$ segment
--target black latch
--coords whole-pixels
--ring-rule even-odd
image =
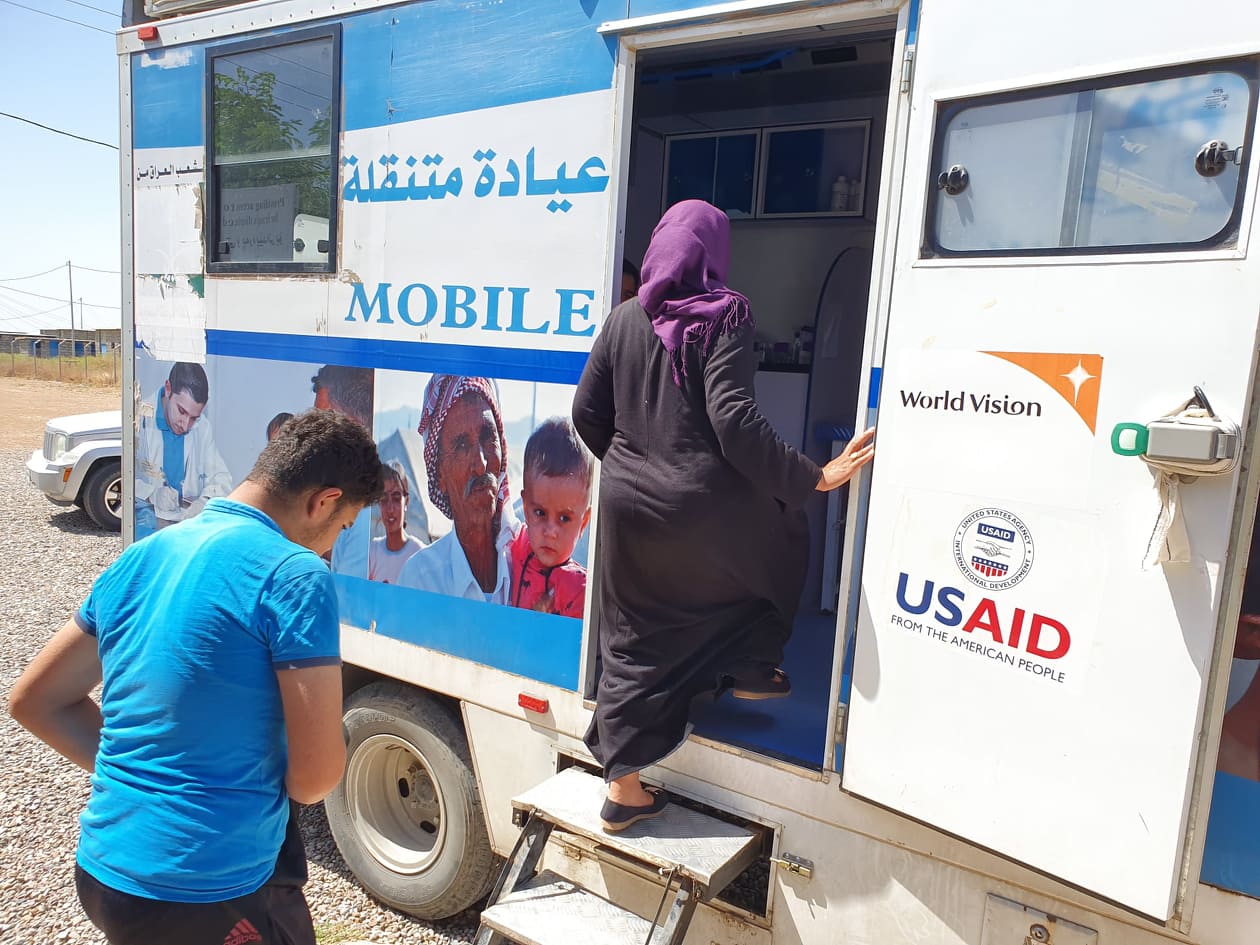
[[[944,190],[948,195],[956,196],[965,191],[969,183],[969,173],[963,165],[955,164],[946,171],[941,172],[937,179],[937,189]]]
[[[1213,140],[1202,146],[1195,158],[1195,168],[1198,174],[1205,177],[1214,177],[1222,173],[1229,164],[1241,162],[1241,148],[1230,149],[1225,141]]]

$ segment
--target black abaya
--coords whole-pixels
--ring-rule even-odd
[[[637,299],[615,308],[598,336],[574,398],[573,421],[580,436],[601,462],[599,505],[600,553],[599,635],[602,665],[595,716],[585,740],[610,781],[655,763],[678,747],[686,736],[689,705],[698,694],[717,689],[722,674],[738,675],[780,664],[803,587],[808,555],[808,529],[802,508],[821,476],[816,463],[781,441],[757,409],[754,396],[755,360],[750,325],[717,338],[707,357],[693,344],[684,345],[685,373],[681,387],[674,383],[670,359]]]

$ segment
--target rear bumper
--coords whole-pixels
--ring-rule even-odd
[[[72,480],[73,465],[61,465],[50,463],[44,456],[41,450],[34,450],[26,463],[27,475],[32,484],[50,499],[60,503],[72,503],[76,496],[77,483]]]

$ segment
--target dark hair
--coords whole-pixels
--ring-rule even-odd
[[[365,427],[354,419],[334,411],[313,409],[294,417],[282,425],[276,436],[263,450],[247,478],[262,485],[272,494],[281,497],[294,497],[313,488],[340,488],[343,492],[342,501],[365,506],[378,500],[383,492],[384,472],[374,443]]]
[[[280,412],[273,417],[268,423],[266,431],[267,440],[271,441],[284,423],[293,418],[294,414],[287,412]]]
[[[571,422],[566,418],[557,416],[544,421],[530,436],[524,449],[523,470],[525,475],[554,477],[577,476],[584,488],[589,489],[593,472],[593,459],[579,438]]]
[[[623,275],[631,275],[637,288],[641,285],[641,274],[639,268],[628,259],[623,258]]]
[[[196,403],[203,405],[208,402],[209,392],[209,385],[207,376],[203,367],[199,364],[188,362],[176,362],[172,367],[168,377],[168,381],[172,395],[187,391]]]
[[[383,472],[385,479],[396,479],[399,483],[404,497],[409,497],[409,483],[407,474],[398,460],[391,460],[383,464]]]
[[[373,369],[329,364],[322,367],[312,378],[312,390],[317,393],[321,389],[325,390],[334,409],[357,420],[371,430],[373,413]]]

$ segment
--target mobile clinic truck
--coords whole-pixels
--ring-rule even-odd
[[[176,364],[202,364],[209,384],[197,456],[233,484],[247,473],[274,419],[318,404],[370,424],[406,495],[364,515],[332,554],[341,601],[349,762],[327,814],[345,861],[375,897],[418,916],[448,916],[487,895],[482,941],[700,941],[709,943],[1235,944],[1260,929],[1260,720],[1255,641],[1236,629],[1258,484],[1252,468],[1260,259],[1254,247],[1260,18],[1251,0],[1227,0],[1192,11],[1172,2],[525,0],[267,0],[212,8],[169,0],[120,31],[127,417],[128,535],[136,536],[193,513],[209,473],[190,469],[175,510],[149,506],[161,464],[140,453]],[[602,786],[583,742],[597,677],[597,520],[573,550],[587,577],[584,619],[511,606],[503,579],[473,586],[442,486],[441,374],[464,378],[494,419],[479,456],[501,484],[499,548],[519,529],[522,449],[544,419],[566,414],[591,341],[664,207],[687,196],[708,198],[732,217],[732,283],[750,296],[759,321],[758,401],[785,440],[823,461],[862,425],[879,420],[878,460],[846,494],[811,505],[811,572],[787,660],[795,692],[779,702],[700,705],[686,746],[646,774],[679,799],[664,818],[613,838],[591,823]],[[404,538],[424,547],[391,571],[379,563]]]

